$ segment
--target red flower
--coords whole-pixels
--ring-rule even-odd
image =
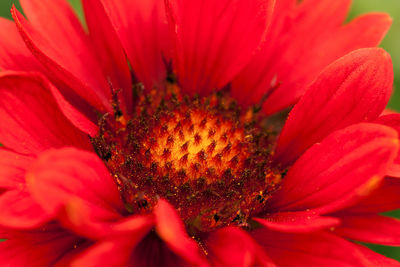
[[[20,0],[28,21],[13,7],[12,12],[15,23],[1,19],[0,66],[4,71],[0,75],[0,140],[4,146],[0,151],[0,236],[8,240],[0,243],[0,262],[9,266],[119,266],[135,264],[139,266],[183,265],[220,266],[276,266],[297,265],[390,266],[399,264],[352,241],[398,246],[400,242],[399,221],[378,214],[400,207],[399,179],[398,134],[400,130],[399,114],[381,115],[391,94],[393,75],[390,55],[376,47],[391,24],[386,14],[368,14],[342,26],[350,1],[305,0],[300,3],[294,0],[239,0],[225,1],[199,0],[137,1],[83,0],[88,35],[64,0]],[[268,116],[295,104],[283,126],[286,113]]]

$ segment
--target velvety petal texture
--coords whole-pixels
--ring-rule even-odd
[[[259,218],[255,218],[255,221],[268,228],[276,231],[289,232],[310,232],[318,230],[323,229],[329,228],[340,224],[339,219],[332,217],[324,216],[320,216],[314,211],[306,211],[304,212],[280,212],[266,216],[267,217],[263,219]]]
[[[22,229],[28,229],[36,227],[39,227],[52,218],[35,202],[35,201],[24,187],[23,189],[18,189],[10,190],[0,195],[0,208],[2,211],[0,215],[0,225],[4,227]]]
[[[169,35],[165,9],[163,0],[149,0],[145,1],[137,0],[130,1],[116,0],[100,0],[112,24],[123,46],[131,64],[135,76],[140,82],[144,83],[146,89],[149,90],[156,86],[162,86],[167,76],[167,65],[170,64],[171,56],[171,44]]]
[[[390,97],[393,84],[393,71],[390,56],[384,50],[377,48],[357,50],[336,61],[326,68],[310,86],[307,92],[293,109],[290,114],[281,133],[276,150],[276,157],[286,164],[291,163],[302,153],[313,144],[320,141],[326,136],[333,131],[358,122],[375,120],[384,109]]]
[[[375,122],[378,123],[391,127],[397,131],[400,135],[400,114],[396,113],[392,113],[394,114],[390,114],[384,115],[379,117]],[[394,162],[390,167],[388,170],[387,174],[393,177],[396,177],[400,178],[400,154],[398,154],[398,155]]]
[[[110,176],[108,171],[102,162],[96,155],[89,152],[81,151],[71,148],[57,150],[50,150],[42,154],[27,173],[27,179],[28,187],[34,198],[43,208],[47,213],[59,216],[63,223],[70,227],[82,235],[96,236],[106,234],[106,230],[110,226],[106,222],[114,221],[120,219],[120,213],[124,208],[114,181]],[[86,229],[91,229],[90,233]]]
[[[236,0],[230,1],[196,0],[192,1],[176,0],[167,0],[167,10],[171,30],[174,34],[175,51],[173,64],[180,84],[186,92],[193,93],[205,94],[223,87],[241,70],[248,64],[256,50],[264,39],[267,28],[271,20],[275,0]]]
[[[92,137],[98,133],[98,126],[92,122],[89,118],[78,110],[65,99],[62,95],[57,89],[57,88],[53,86],[49,83],[46,84],[53,95],[58,105],[62,112],[73,125],[84,133]]]
[[[0,148],[0,188],[5,189],[5,188],[10,189],[15,189],[23,187],[25,183],[25,172],[28,167],[32,164],[33,158],[28,156],[11,151],[4,148]]]
[[[78,254],[78,250],[70,249],[78,246],[81,240],[77,237],[64,232],[60,232],[58,227],[50,224],[49,227],[43,231],[31,231],[23,233],[16,233],[8,231],[8,240],[4,242],[0,242],[0,262],[8,264],[5,266],[14,266],[18,267],[27,266],[68,266],[64,259],[70,255]]]
[[[29,21],[26,20],[19,11],[14,8],[12,10],[12,14],[22,38],[32,53],[51,75],[51,80],[64,85],[98,109],[102,111],[112,111],[109,101],[111,97],[111,90],[105,79],[92,51],[90,42],[68,2],[64,0],[48,0],[44,1],[34,0],[22,0],[21,5]]]
[[[245,232],[240,229],[231,227],[227,227],[210,234],[205,243],[211,260],[212,266],[254,266],[260,265],[261,266],[276,266],[257,243]]]
[[[65,146],[73,146],[89,150],[92,150],[91,145],[86,135],[73,126],[72,124],[62,112],[56,102],[50,89],[51,85],[41,75],[26,73],[4,72],[0,76],[0,115],[3,125],[8,125],[5,127],[0,127],[0,139],[2,144],[20,153],[35,155],[46,149]]]
[[[262,98],[266,98],[263,107],[265,113],[270,114],[294,104],[306,90],[308,84],[314,80],[322,69],[337,59],[354,50],[365,47],[373,47],[379,44],[391,25],[391,18],[386,14],[375,13],[363,15],[346,25],[343,25],[351,0],[342,0],[333,2],[326,0],[317,1],[313,0],[306,0],[296,5],[296,1],[278,1],[276,11],[279,15],[274,18],[270,31],[267,36],[267,41],[262,49],[256,54],[248,65],[233,81],[232,88],[234,94],[243,105],[259,103]],[[316,12],[309,12],[310,8]],[[358,38],[353,38],[356,33]]]
[[[287,72],[286,66],[282,68],[282,72],[286,69],[285,73],[296,73],[291,83],[286,83],[282,80],[282,86],[280,86],[273,92],[270,95],[263,105],[264,113],[271,114],[289,106],[293,104],[306,92],[308,84],[313,81],[326,66],[341,57],[352,51],[360,48],[377,46],[381,41],[389,29],[392,22],[391,18],[386,14],[372,14],[356,19],[351,23],[340,28],[335,31],[329,36],[324,36],[315,49],[295,50],[297,55],[302,55],[304,58],[299,62],[291,62],[290,66],[297,69],[296,66],[308,66],[302,69],[298,75],[298,71]],[[325,6],[331,10],[331,1],[321,1],[330,3]],[[315,55],[318,55],[318,60],[308,61],[309,58],[315,58]],[[319,20],[316,24],[326,25]],[[360,38],[354,39],[355,33]],[[279,84],[279,78],[276,78],[278,82]],[[297,57],[291,57],[292,59]]]
[[[273,197],[271,205],[276,210],[285,210],[290,211],[314,208],[320,208],[327,205],[340,206],[347,200],[350,194],[357,194],[357,188],[363,188],[369,181],[383,178],[386,170],[397,154],[398,146],[397,133],[391,128],[375,124],[362,123],[351,126],[333,133],[326,138],[320,143],[315,144],[300,157],[289,170],[282,184],[282,188]]]
[[[169,205],[166,201],[160,200],[155,208],[154,212],[156,220],[156,230],[161,239],[165,241],[166,243],[173,251],[192,264],[199,266],[207,266],[206,261],[200,253],[200,249],[194,240],[189,237],[186,232],[181,220],[176,212],[173,207]]]
[[[397,231],[400,225],[400,220],[393,218],[386,217],[377,215],[363,216],[356,216],[348,215],[346,216],[341,216],[341,222],[340,226],[335,229],[335,233],[351,239],[369,243],[375,243],[384,245],[395,246],[400,246],[400,236]]]
[[[0,69],[3,70],[26,71],[39,71],[43,69],[40,64],[35,58],[26,46],[17,29],[14,22],[4,18],[0,18],[0,51],[2,56],[0,58]]]
[[[100,63],[105,77],[113,94],[119,94],[119,101],[122,109],[126,112],[132,109],[132,104],[131,75],[125,53],[121,43],[120,43],[103,6],[99,0],[85,0],[82,1],[86,22],[95,51],[95,53]]]
[[[386,212],[400,208],[400,196],[398,193],[400,189],[400,181],[395,178],[389,178],[387,177],[379,184],[380,186],[374,190],[365,198],[360,199],[360,200],[350,207],[346,209],[346,214],[358,214],[361,216],[369,215]]]
[[[348,239],[370,243],[374,243],[392,246],[398,246],[398,238],[397,231],[399,220],[380,215],[379,213],[397,209],[400,207],[398,192],[398,188],[400,184],[399,178],[385,178],[380,184],[380,186],[374,189],[367,195],[363,197],[348,207],[330,215],[336,217],[341,221],[340,225],[330,228],[334,233],[342,236]]]
[[[99,242],[85,252],[80,255],[80,257],[73,261],[72,266],[105,266],[103,265],[112,266],[133,266],[138,263],[134,256],[135,249],[139,246],[144,237],[149,234],[154,224],[154,219],[150,216],[145,217],[137,216],[128,219],[120,225],[115,227],[114,231],[117,227],[124,230],[120,232],[112,235],[107,239]],[[142,262],[145,255],[140,255]]]
[[[279,233],[263,230],[259,230],[252,233],[252,235],[268,252],[268,254],[278,266],[359,266],[398,266],[398,261],[387,259],[382,256],[334,235],[334,234],[326,232],[316,232],[312,234],[287,234]],[[375,265],[379,263],[382,265]]]

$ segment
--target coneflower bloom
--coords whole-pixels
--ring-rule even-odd
[[[239,0],[223,1],[201,0],[152,0],[146,1],[82,0],[87,28],[83,27],[65,0],[20,0],[26,18],[13,7],[11,11],[15,22],[0,20],[0,67],[4,70],[0,75],[0,141],[4,146],[0,151],[0,237],[8,240],[0,244],[0,263],[6,266],[289,266],[297,265],[316,266],[395,266],[399,264],[358,244],[361,242],[400,246],[399,221],[379,214],[400,207],[398,142],[399,114],[382,115],[391,93],[393,74],[390,56],[377,46],[392,23],[386,14],[367,14],[343,25],[351,1],[303,0]]]

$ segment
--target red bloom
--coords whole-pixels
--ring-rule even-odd
[[[0,75],[0,141],[4,146],[0,151],[0,236],[8,240],[0,243],[0,262],[10,266],[122,266],[135,264],[141,266],[254,266],[319,265],[336,266],[390,266],[399,264],[353,242],[358,241],[400,246],[399,221],[378,214],[400,207],[399,180],[398,136],[400,121],[399,114],[381,115],[391,94],[393,75],[390,55],[376,47],[390,26],[390,20],[386,14],[368,14],[342,26],[350,1],[305,0],[300,3],[294,0],[236,0],[228,1],[194,0],[141,1],[83,0],[88,35],[65,0],[20,0],[27,20],[13,7],[12,12],[15,23],[1,19],[0,66],[4,71]],[[286,112],[268,116],[295,104],[283,126]]]

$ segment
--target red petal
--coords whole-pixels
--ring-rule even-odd
[[[50,83],[45,83],[53,95],[59,107],[63,113],[73,125],[79,129],[83,132],[93,137],[97,134],[98,130],[98,126],[96,125],[67,101],[64,98],[58,90]]]
[[[2,148],[0,151],[0,188],[14,188],[12,189],[21,188],[25,183],[25,173],[26,169],[32,164],[33,158],[17,153]]]
[[[391,114],[382,116],[378,118],[375,122],[389,126],[396,130],[400,137],[400,114],[395,113],[397,114]],[[390,176],[400,178],[400,153],[399,153],[393,164],[388,170],[387,174]]]
[[[197,0],[190,1],[180,0],[167,0],[167,10],[171,26],[174,33],[176,53],[173,63],[180,83],[186,92],[206,94],[213,90],[222,88],[248,64],[264,37],[272,15],[275,0],[235,0],[231,1]]]
[[[366,254],[365,249],[330,233],[323,232],[319,232],[304,234],[290,234],[261,230],[252,231],[252,236],[262,245],[267,253],[278,266],[324,266],[328,267],[345,266],[376,266],[377,259],[370,255]]]
[[[291,16],[294,11],[297,0],[279,0],[275,4],[272,21],[265,38],[266,41],[262,44],[261,48],[246,66],[233,80],[231,86],[232,95],[244,106],[260,103],[267,89],[274,85],[273,77],[269,77],[276,74],[272,72],[273,68],[273,63],[283,55],[276,53],[276,51],[278,44],[282,43],[283,35],[288,27],[289,21],[291,21]]]
[[[111,238],[98,243],[74,260],[72,265],[77,267],[82,266],[82,267],[91,266],[129,266],[131,263],[132,255],[136,246],[139,244],[143,237],[147,235],[153,225],[152,217],[146,217],[143,216],[139,217],[128,218],[124,223],[123,227],[123,235],[119,236],[114,236]]]
[[[133,69],[135,76],[142,82],[148,90],[153,88],[153,86],[159,86],[163,84],[166,78],[166,66],[163,57],[167,60],[171,59],[170,43],[163,0],[130,1],[116,0],[101,0],[102,3],[126,52]]]
[[[118,213],[124,209],[117,187],[103,163],[95,154],[70,148],[56,150],[50,150],[40,155],[27,175],[27,181],[28,187],[34,198],[48,213],[58,215],[62,222],[68,227],[70,227],[82,235],[93,237],[107,235],[110,226],[109,222],[119,219],[122,216]]]
[[[275,264],[266,256],[264,251],[254,241],[247,233],[238,228],[229,227],[227,228],[223,228],[214,232],[211,232],[205,242],[210,259],[213,266],[235,266],[239,267],[244,266],[275,266]]]
[[[308,148],[313,144],[320,141],[331,132],[355,123],[374,120],[380,115],[389,100],[393,83],[393,71],[390,56],[384,50],[377,48],[370,48],[355,51],[338,60],[326,68],[314,82],[296,106],[292,110],[279,138],[276,157],[286,164],[290,164]]]
[[[200,264],[192,264],[184,260],[181,256],[174,253],[163,240],[160,239],[155,232],[150,232],[140,243],[135,249],[131,256],[131,260],[129,266],[140,266],[157,267],[161,266],[170,267],[177,267],[200,266],[205,266]]]
[[[52,94],[48,88],[49,84],[39,75],[23,73],[3,72],[0,76],[0,116],[3,124],[8,126],[0,128],[0,141],[7,147],[11,148],[17,152],[29,154],[37,154],[44,150],[51,148],[67,146],[74,146],[90,150],[93,150],[88,137],[73,126],[60,110]]]
[[[307,85],[315,79],[324,67],[339,58],[354,50],[366,47],[373,47],[379,44],[389,29],[392,21],[388,14],[367,14],[356,19],[349,24],[337,29],[336,31],[331,32],[323,30],[326,35],[321,36],[317,44],[306,46],[304,50],[295,49],[294,59],[289,60],[290,64],[280,66],[278,73],[278,82],[281,81],[279,73],[283,73],[283,78],[287,72],[295,75],[282,80],[282,84],[276,91],[272,92],[269,98],[265,101],[263,106],[264,110],[267,114],[271,114],[295,103],[307,89]],[[310,28],[314,28],[316,24],[325,25],[318,20],[313,26],[309,25]],[[284,52],[286,56],[293,58],[293,55]],[[328,9],[333,2],[329,1]],[[307,32],[306,36],[311,36]]]
[[[72,262],[72,266],[77,267],[85,267],[90,266],[94,267],[111,266],[129,266],[130,260],[131,255],[134,248],[133,244],[127,240],[121,241],[122,240],[113,241],[105,241],[100,243],[93,246],[81,255],[80,255]]]
[[[33,71],[43,70],[39,63],[27,48],[23,40],[19,34],[15,25],[12,21],[4,18],[0,18],[0,55],[1,53],[0,62],[0,68],[3,70]]]
[[[26,46],[16,27],[15,23],[6,19],[0,18],[0,54],[2,55],[0,58],[0,68],[4,70],[23,71],[33,71],[43,73],[48,76],[53,76],[48,72],[43,67]],[[93,108],[88,103],[84,101],[64,85],[57,83],[57,86],[61,88],[64,95],[76,107],[90,115],[97,121],[97,115],[93,113]]]
[[[31,79],[36,80],[42,84],[40,85],[48,91],[51,92],[54,98],[62,112],[73,125],[88,135],[93,136],[97,134],[98,130],[98,126],[81,113],[72,105],[67,101],[64,98],[58,90],[58,89],[45,79],[42,75],[33,73],[15,72],[8,72],[4,73],[8,78],[23,79]],[[85,142],[88,140],[85,136]]]
[[[332,29],[336,27],[341,25],[346,18],[351,4],[351,0],[338,0],[333,3],[327,0],[304,0],[298,5],[297,10],[297,14],[298,18],[302,23],[304,28],[302,29],[303,31],[308,28],[312,31],[321,33],[325,29]],[[323,25],[316,24],[317,21],[320,21],[324,23]],[[304,18],[300,18],[301,15]]]
[[[373,266],[386,267],[400,266],[400,263],[394,259],[388,258],[369,249],[363,246],[358,246],[358,250],[359,248],[360,253],[362,253],[364,258],[368,261],[368,265],[367,262],[363,265],[365,266]]]
[[[365,198],[364,198],[353,206],[344,211],[349,214],[363,214],[368,213],[373,214],[385,212],[393,210],[400,208],[400,180],[393,178],[388,178],[386,177],[383,181],[379,188],[375,190]]]
[[[50,215],[45,212],[32,198],[29,193],[24,190],[10,190],[0,196],[0,224],[7,227],[14,228],[31,228],[36,227],[42,225],[50,219]]]
[[[170,206],[164,199],[160,199],[158,203],[154,209],[154,213],[156,220],[156,230],[161,239],[170,247],[170,249],[187,261],[197,265],[204,266],[208,266],[201,254],[198,246],[196,242],[188,236],[186,232],[183,224],[177,213],[172,206]]]
[[[259,103],[262,98],[265,94],[271,94],[271,89],[278,83],[286,88],[287,91],[297,85],[299,78],[311,74],[305,70],[310,61],[310,54],[314,57],[312,53],[321,39],[325,39],[334,29],[338,28],[345,18],[350,4],[350,0],[338,0],[333,2],[326,0],[307,0],[296,6],[298,1],[281,0],[276,3],[274,19],[264,45],[256,54],[245,69],[235,79],[232,85],[232,90],[242,104],[252,104]],[[286,100],[286,95],[282,98],[278,99],[280,103]],[[320,60],[321,55],[317,58],[313,58],[313,62]],[[275,105],[279,103],[271,103]],[[298,62],[301,60],[305,62]]]
[[[92,239],[103,239],[107,236],[111,235],[114,232],[113,227],[118,223],[122,216],[117,212],[109,207],[107,207],[102,203],[92,203],[93,199],[89,202],[75,196],[71,196],[70,198],[65,200],[65,204],[59,206],[57,216],[63,226],[82,236]]]
[[[0,239],[5,239],[9,238],[9,230],[0,227]]]
[[[393,246],[400,246],[400,219],[391,218],[377,215],[363,215],[357,216],[345,215],[340,216],[341,224],[335,229],[335,233],[347,238],[363,242],[379,244]]]
[[[146,230],[144,229],[150,230],[154,225],[154,218],[153,214],[148,214],[144,215],[133,215],[125,218],[113,224],[112,229],[112,233],[110,234],[114,237],[125,237],[131,235],[133,236],[128,238],[130,238],[140,235],[142,231]]]
[[[21,35],[27,46],[32,53],[51,75],[51,80],[58,84],[66,85],[82,98],[101,111],[113,111],[109,102],[111,95],[111,91],[102,73],[102,71],[91,50],[90,43],[72,9],[65,0],[22,0],[21,3],[28,18],[30,23],[13,7],[11,12]]]
[[[125,53],[120,42],[100,1],[96,0],[83,0],[82,3],[85,15],[86,23],[89,29],[90,36],[93,42],[95,48],[95,52],[103,70],[104,75],[109,78],[109,81],[115,91],[122,90],[120,101],[123,105],[124,111],[130,111],[132,108],[130,101],[132,100],[131,75]]]
[[[21,233],[4,242],[0,242],[0,261],[3,266],[11,266],[15,267],[30,266],[53,266],[58,263],[59,263],[60,259],[68,253],[77,253],[79,250],[74,249],[74,245],[78,244],[82,241],[80,239],[66,232],[54,230],[48,231],[43,231],[31,232],[25,233]]]
[[[384,116],[385,115],[394,114],[398,114],[396,111],[386,108],[385,109],[382,113],[381,115]]]
[[[283,181],[282,188],[273,196],[272,207],[281,211],[303,210],[309,208],[316,208],[335,203],[339,204],[347,200],[348,196],[363,194],[373,186],[372,182],[379,180],[383,177],[388,166],[393,161],[398,149],[397,133],[389,127],[376,124],[360,123],[332,133],[320,143],[314,145],[299,158],[289,170]]]
[[[270,95],[271,98],[266,100],[264,110],[269,114],[273,113],[294,103],[305,91],[307,85],[312,82],[323,68],[338,58],[354,50],[365,47],[372,47],[378,45],[388,30],[391,24],[391,18],[386,14],[373,13],[361,16],[347,25],[341,26],[346,16],[350,1],[346,0],[335,1],[323,0],[304,1],[294,10],[289,3],[285,11],[278,10],[279,14],[284,17],[284,27],[280,28],[274,25],[281,32],[274,36],[267,36],[268,41],[252,60],[246,68],[235,80],[232,87],[234,93],[239,96],[238,100],[243,104],[257,104],[264,95]],[[285,13],[289,14],[285,18]],[[275,88],[278,83],[279,87]]]
[[[310,211],[306,212],[282,212],[274,214],[268,216],[264,219],[259,218],[255,218],[255,220],[264,226],[272,230],[284,232],[297,232],[301,233],[304,232],[308,232],[325,229],[337,225],[341,222],[337,218],[322,216],[317,215],[315,212]]]

